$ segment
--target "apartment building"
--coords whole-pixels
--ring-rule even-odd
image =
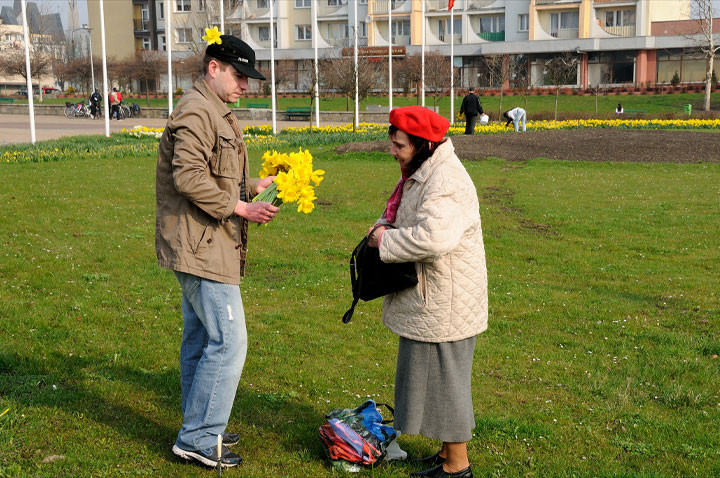
[[[522,65],[527,79],[525,85],[540,86],[549,84],[547,64],[550,59],[560,54],[571,54],[577,61],[576,81],[568,86],[588,87],[599,84],[649,84],[669,82],[676,70],[684,82],[701,81],[704,76],[704,62],[697,54],[689,52],[695,44],[685,33],[691,28],[690,0],[456,0],[452,14],[448,10],[448,0],[356,0],[312,0],[225,0],[225,32],[239,36],[255,48],[260,70],[269,71],[271,7],[276,66],[297,71],[295,84],[289,89],[307,91],[315,45],[319,50],[319,58],[339,58],[353,43],[356,10],[359,47],[401,46],[405,55],[420,53],[424,28],[426,48],[449,56],[451,42],[454,48],[454,63],[460,72],[460,87],[487,85],[485,57],[503,55],[515,65]],[[218,0],[119,0],[105,3],[105,10],[108,54],[123,57],[142,49],[165,50],[171,40],[174,56],[203,51],[204,27],[219,25]],[[166,39],[165,14],[168,3],[172,6],[173,31]],[[91,24],[99,19],[98,0],[88,0]],[[94,45],[99,45],[99,27],[92,30]],[[513,87],[513,73],[504,86]],[[317,17],[317,31],[313,31],[313,15]]]

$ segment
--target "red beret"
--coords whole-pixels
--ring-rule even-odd
[[[444,136],[450,125],[448,119],[422,106],[410,106],[391,110],[389,117],[390,124],[407,133],[434,142],[439,142]]]

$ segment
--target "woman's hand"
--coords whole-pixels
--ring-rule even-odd
[[[373,233],[369,237],[368,246],[376,248],[379,246],[380,239],[382,234],[387,228],[386,226],[381,226],[377,227],[374,231],[372,231],[375,226],[368,229],[368,234]]]
[[[256,193],[259,194],[269,186],[273,181],[276,177],[277,176],[269,176],[260,180],[260,181],[256,189]]]

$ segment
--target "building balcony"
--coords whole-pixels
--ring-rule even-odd
[[[347,16],[347,1],[343,0],[343,4],[330,5],[326,2],[319,2],[317,13],[318,17]]]
[[[403,7],[410,6],[410,0],[393,0],[390,2],[387,0],[377,0],[369,2],[369,13],[372,15],[386,15],[388,12],[389,3],[391,3],[392,12],[409,12],[409,9]]]
[[[627,25],[625,26],[619,26],[605,27],[604,30],[608,33],[620,37],[636,37],[636,29],[635,25]]]
[[[462,41],[462,34],[456,34],[452,35],[448,34],[442,34],[438,35],[439,40],[444,43],[449,44],[451,43],[451,39],[453,40],[453,44],[457,45],[461,43]]]
[[[468,11],[485,9],[497,1],[495,0],[466,0],[467,5],[466,10]]]
[[[150,20],[133,19],[134,29],[135,32],[147,32],[151,29],[149,27],[150,25]]]
[[[505,41],[505,31],[501,32],[484,32],[478,33],[478,37],[484,40],[494,42],[500,42]]]
[[[447,0],[425,0],[426,2],[425,9],[426,7],[426,13],[438,12],[442,12],[447,13],[449,1]],[[455,0],[453,11],[457,12],[461,12],[464,8],[464,0]],[[485,0],[475,0],[479,3],[486,3]],[[492,1],[487,1],[488,4],[492,3]]]
[[[560,39],[577,39],[579,31],[578,29],[561,29],[557,30],[552,30],[550,33],[551,36]]]
[[[581,0],[536,0],[535,4],[537,5],[535,6],[555,5],[560,4],[564,5],[576,3],[581,3]]]

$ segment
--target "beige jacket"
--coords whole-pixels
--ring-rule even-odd
[[[233,114],[203,79],[199,79],[178,103],[168,121],[159,146],[156,174],[156,250],[158,264],[162,267],[225,283],[238,284],[243,274],[246,254],[248,225],[246,220],[232,214],[238,200],[249,201],[255,194],[259,180],[249,178],[247,153],[240,129]],[[243,177],[246,183],[245,192],[241,195]]]
[[[488,309],[487,274],[477,192],[471,179],[455,154],[451,140],[447,138],[434,153],[406,182],[394,225],[398,229],[387,229],[382,235],[379,250],[383,262],[415,262],[419,281],[418,286],[385,296],[383,304],[383,322],[394,333],[413,340],[432,343],[458,341],[478,334],[487,329]]]

